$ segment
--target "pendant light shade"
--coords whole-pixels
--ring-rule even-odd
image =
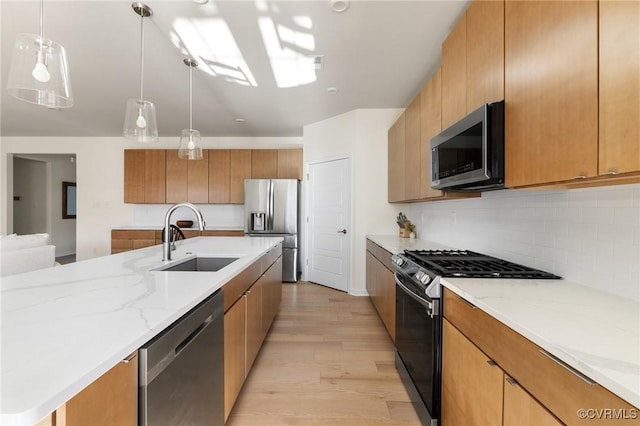
[[[127,102],[123,132],[125,138],[139,142],[145,143],[158,141],[158,133],[155,107],[153,103],[144,100],[143,95],[144,47],[144,18],[152,15],[152,11],[148,6],[141,3],[133,3],[132,6],[134,12],[141,17],[140,35],[140,95],[139,99],[129,99]]]
[[[178,157],[189,160],[202,160],[203,156],[200,132],[193,129],[192,122],[192,68],[198,66],[198,62],[191,58],[187,58],[183,61],[189,68],[189,128],[182,130],[178,153]]]
[[[43,0],[40,2],[40,35],[28,34],[17,34],[7,85],[7,92],[15,98],[54,109],[71,107],[74,103],[70,84],[67,59],[64,47],[49,39],[44,38],[44,11]]]

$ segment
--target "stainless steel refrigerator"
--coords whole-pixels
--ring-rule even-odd
[[[300,269],[300,262],[298,256],[299,202],[300,185],[298,181],[294,179],[246,179],[244,183],[245,199],[244,209],[245,215],[245,233],[251,236],[284,236],[283,249],[283,282],[297,282]]]

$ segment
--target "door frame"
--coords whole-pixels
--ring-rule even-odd
[[[348,239],[347,244],[349,255],[347,270],[347,292],[351,294],[353,279],[353,268],[354,242],[353,237],[354,221],[353,212],[354,180],[352,162],[352,156],[348,154],[339,154],[306,161],[304,163],[302,186],[303,202],[304,210],[301,216],[304,226],[305,231],[301,236],[301,245],[304,249],[304,252],[300,254],[303,261],[302,270],[302,279],[308,282],[308,271],[310,246],[310,225],[309,220],[310,208],[309,185],[309,170],[312,165],[340,160],[347,160],[348,171],[350,182],[348,190],[349,192],[349,200],[347,208],[347,214],[350,231],[346,234]]]

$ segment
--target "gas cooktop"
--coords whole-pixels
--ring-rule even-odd
[[[560,279],[560,277],[550,273],[525,266],[468,250],[405,250],[405,256],[420,266],[439,276],[446,277],[491,278],[546,279]]]

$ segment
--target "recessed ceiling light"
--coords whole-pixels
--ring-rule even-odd
[[[327,93],[331,95],[334,95],[338,93],[338,89],[334,87],[331,87],[327,88]]]
[[[242,118],[236,118],[235,121],[239,123],[244,123],[246,120]]]
[[[340,13],[346,11],[349,7],[349,0],[330,0],[331,8],[334,12]]]
[[[192,0],[194,3],[199,4],[205,4],[209,1],[207,0]]]

